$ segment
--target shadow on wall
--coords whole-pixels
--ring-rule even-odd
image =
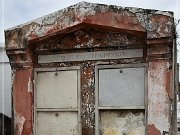
[[[0,135],[12,135],[12,118],[9,117],[1,113],[0,114]]]

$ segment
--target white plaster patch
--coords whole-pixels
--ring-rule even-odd
[[[91,87],[94,82],[94,78],[92,79],[91,77],[88,82],[88,87]]]
[[[17,113],[15,115],[15,123],[17,130],[16,128],[17,133],[16,131],[17,135],[21,135],[23,130],[23,128],[25,121],[26,121],[24,117]]]
[[[31,92],[32,94],[32,88],[31,77],[29,77],[28,84],[28,92]]]
[[[91,39],[87,42],[87,46],[89,47],[93,46],[93,42],[94,42],[93,38]]]
[[[11,84],[12,87],[15,79],[16,70],[12,70],[12,71]]]
[[[82,46],[78,44],[79,45],[74,46],[74,48],[80,48]]]
[[[173,17],[173,16],[170,12],[166,11],[156,11],[155,14],[165,15],[166,16]]]

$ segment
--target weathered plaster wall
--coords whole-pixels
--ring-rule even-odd
[[[170,67],[170,63],[166,61],[158,61],[154,62],[150,62],[149,64],[148,77],[148,126],[148,131],[149,135],[153,135],[156,129],[157,130],[160,132],[156,135],[163,135],[170,134],[169,131],[171,131],[171,123],[172,119],[169,118],[171,118],[172,104],[171,100],[173,97],[171,93],[172,93],[172,87],[170,87],[172,83],[172,73]]]
[[[128,64],[147,63],[149,67],[148,68],[147,84],[148,90],[148,96],[147,108],[145,116],[147,116],[147,129],[148,135],[174,135],[173,128],[174,125],[172,117],[175,113],[172,108],[174,98],[173,83],[172,81],[173,75],[172,61],[173,57],[173,40],[174,32],[173,13],[164,11],[150,10],[135,8],[127,8],[82,2],[73,6],[67,8],[25,24],[6,30],[6,47],[8,56],[14,72],[13,85],[13,105],[15,124],[15,133],[18,135],[29,135],[33,134],[34,99],[33,78],[34,80],[33,71],[34,68],[51,67],[56,67],[81,66],[81,110],[82,135],[94,135],[95,131],[95,70],[95,65],[104,64]],[[143,57],[125,59],[89,61],[75,62],[48,63],[42,64],[38,63],[38,55],[72,53],[118,50],[125,49],[136,49],[142,48],[144,52]]]

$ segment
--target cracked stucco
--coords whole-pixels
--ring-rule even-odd
[[[118,6],[110,5],[97,4],[93,3],[81,2],[80,3],[58,11],[53,13],[23,24],[17,26],[6,30],[6,37],[10,36],[6,40],[6,46],[10,47],[17,46],[17,44],[21,44],[22,47],[23,45],[23,40],[30,40],[42,37],[65,29],[74,26],[78,25],[86,21],[89,17],[93,16],[97,16],[98,14],[113,13],[115,14],[113,14],[115,18],[120,16],[127,17],[136,17],[138,20],[141,26],[147,30],[147,38],[151,38],[168,37],[172,35],[173,27],[173,13],[171,12],[166,11],[150,10],[138,8],[134,8],[130,7],[130,8]],[[152,23],[151,17],[155,15],[158,15],[165,16],[169,18],[165,23],[161,24],[158,26],[154,23]],[[162,27],[162,25],[167,25],[166,29],[166,33],[162,32],[157,29],[160,27]],[[115,15],[118,14],[119,16]],[[20,40],[22,41],[17,41]]]

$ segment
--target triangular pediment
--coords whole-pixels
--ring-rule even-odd
[[[117,29],[125,31],[133,31],[147,33],[147,38],[166,37],[172,34],[172,23],[168,23],[173,21],[172,18],[172,12],[161,11],[155,10],[150,10],[138,8],[134,8],[130,7],[131,8],[110,5],[98,4],[85,2],[82,2],[66,8],[45,16],[39,18],[27,23],[9,29],[5,31],[6,37],[6,46],[9,48],[24,48],[24,42],[50,36],[55,35],[59,33],[65,33],[75,29],[79,29],[83,25],[87,25],[104,27],[112,29]],[[160,24],[158,20],[158,17],[163,19]],[[166,29],[161,28],[161,25],[166,25]],[[159,23],[157,26],[156,23]]]

